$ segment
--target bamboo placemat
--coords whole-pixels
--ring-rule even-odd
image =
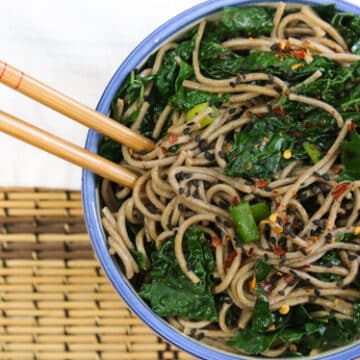
[[[0,359],[64,360],[69,359],[104,360],[108,359],[145,360],[172,359],[189,360],[194,358],[170,345],[158,337],[131,312],[115,292],[94,257],[84,223],[80,193],[42,189],[0,188]]]

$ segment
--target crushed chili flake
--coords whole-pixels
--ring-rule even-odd
[[[357,124],[352,122],[353,123],[348,124],[348,132],[353,133],[355,130],[357,126]]]
[[[266,180],[262,179],[255,181],[254,185],[256,189],[257,188],[263,188],[267,186],[268,184],[268,182]]]
[[[236,196],[235,195],[232,199],[232,201],[231,201],[233,205],[237,205],[239,202],[239,198]]]
[[[338,200],[341,196],[348,188],[348,184],[346,183],[341,183],[337,185],[336,185],[334,189],[331,192],[332,197],[333,195],[334,200]]]
[[[254,252],[254,248],[252,247],[251,247],[248,252],[248,256],[252,256]]]
[[[273,230],[274,230],[274,232],[278,234],[283,232],[283,231],[282,227],[278,226],[275,226]]]
[[[302,48],[301,50],[295,50],[291,51],[291,53],[295,58],[299,60],[303,60],[305,57],[305,52]]]
[[[311,267],[311,265],[310,264],[306,264],[302,266],[302,269],[305,270]]]
[[[160,146],[161,149],[163,154],[164,154],[164,155],[168,153],[168,148],[167,148],[164,146]]]
[[[221,240],[216,236],[212,236],[211,239],[212,240],[211,245],[214,247],[216,247],[221,244]]]
[[[335,165],[332,165],[330,169],[334,172],[334,174],[338,175],[342,170],[341,168]]]
[[[287,274],[286,274],[284,278],[284,280],[287,284],[291,282],[293,279],[293,277],[291,275]]]
[[[279,106],[275,108],[273,108],[273,113],[276,115],[280,116],[284,116],[285,114],[285,110],[283,106]]]
[[[319,238],[318,236],[311,236],[311,238],[310,236],[308,240],[313,241],[311,242],[316,242],[320,239]]]
[[[228,256],[225,262],[225,269],[226,269],[230,267],[233,261],[237,255],[237,251],[235,250],[233,250]]]
[[[178,138],[177,136],[171,133],[169,135],[169,140],[171,144],[175,144],[177,142]]]
[[[275,245],[274,247],[274,251],[273,251],[275,255],[284,255],[288,252],[284,250],[278,245]]]

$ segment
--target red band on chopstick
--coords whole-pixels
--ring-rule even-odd
[[[21,71],[21,75],[17,84],[14,88],[14,89],[18,89],[23,79],[24,75],[23,71],[22,73]],[[0,78],[1,80],[1,76]]]
[[[1,79],[5,73],[7,67],[7,63],[5,63],[2,71],[0,75],[0,81]]]

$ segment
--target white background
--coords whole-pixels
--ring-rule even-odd
[[[39,0],[0,0],[0,59],[20,69],[36,78],[91,107],[95,107],[106,85],[117,68],[133,48],[152,31],[178,13],[202,1],[199,0],[157,0],[153,1],[139,0],[63,0],[59,1]],[[0,133],[0,186],[39,186],[72,189],[80,189],[80,169],[49,154]],[[13,90],[0,83],[0,109],[80,145],[84,145],[87,128],[57,113]]]
[[[5,61],[91,107],[95,107],[105,87],[115,70],[133,48],[154,29],[181,11],[202,1],[200,0],[64,0],[59,1],[39,0],[0,0],[0,59]],[[80,169],[35,148],[0,133],[0,186],[37,186],[72,189],[80,189]],[[82,146],[85,140],[86,128],[64,117],[5,86],[0,83],[0,109],[12,114]],[[351,0],[359,5],[360,0]]]

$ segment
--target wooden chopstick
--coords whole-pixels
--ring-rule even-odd
[[[155,145],[154,142],[106,116],[86,106],[75,100],[68,97],[47,85],[44,84],[12,66],[0,60],[0,82],[5,84],[35,100],[93,129],[113,139],[122,144],[126,145],[136,151],[147,150],[145,151],[152,151]]]
[[[70,162],[77,165],[90,170],[95,173],[103,177],[132,189],[138,176],[127,169],[104,158],[58,137],[8,114],[0,110],[0,131],[41,149]]]

